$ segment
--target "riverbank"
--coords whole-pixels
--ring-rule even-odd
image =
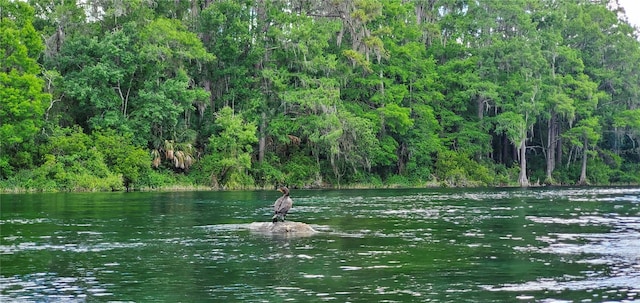
[[[398,183],[382,184],[371,184],[361,183],[342,185],[337,185],[325,184],[322,186],[314,186],[292,187],[294,189],[324,189],[331,190],[354,189],[398,189],[421,188],[516,188],[521,187],[516,183],[491,186],[485,186],[477,184],[470,184],[454,186],[435,181],[431,181],[418,184],[402,184]],[[271,190],[275,189],[275,185],[271,186],[248,186],[240,188],[213,188],[209,186],[186,184],[173,184],[154,187],[150,187],[146,186],[137,188],[129,188],[133,192],[177,192],[200,191],[232,191],[255,190]],[[65,190],[13,187],[7,188],[0,186],[0,194],[48,193],[65,192],[126,192],[125,187],[109,190],[90,189],[82,190]],[[528,186],[528,188],[547,187],[547,186],[558,187],[572,187],[576,186],[587,187],[617,187],[640,186],[640,184],[626,183],[618,183],[614,184],[590,184],[586,185],[568,184],[554,184],[550,185],[540,184],[535,184]]]

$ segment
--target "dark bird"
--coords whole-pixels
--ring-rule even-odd
[[[282,186],[277,190],[283,193],[282,197],[278,198],[274,204],[274,215],[272,219],[273,224],[274,223],[281,220],[283,223],[288,212],[291,208],[293,203],[292,199],[289,196],[289,190],[286,186]]]

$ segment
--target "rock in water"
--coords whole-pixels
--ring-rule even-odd
[[[284,222],[254,222],[249,225],[249,230],[256,232],[276,234],[288,234],[293,233],[303,235],[317,233],[310,225],[300,222],[286,221]]]

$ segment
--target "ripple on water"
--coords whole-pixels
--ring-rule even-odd
[[[40,302],[44,301],[85,302],[88,298],[95,297],[103,297],[112,295],[107,288],[99,283],[96,278],[91,276],[83,277],[69,277],[59,276],[53,273],[36,273],[20,276],[0,277],[0,302]]]
[[[597,234],[578,234],[552,233],[544,237],[538,237],[537,240],[548,245],[541,247],[536,247],[532,246],[524,247],[514,247],[519,251],[525,251],[538,253],[557,254],[571,254],[575,255],[582,254],[618,256],[630,261],[635,261],[640,260],[640,240],[636,232],[618,232],[620,233]]]
[[[189,207],[166,209],[157,207],[147,214],[155,217],[151,226],[131,224],[140,230],[129,239],[127,230],[114,231],[109,227],[122,224],[86,224],[86,218],[76,218],[80,223],[64,219],[8,219],[0,222],[34,230],[34,235],[19,233],[3,237],[0,253],[11,254],[21,252],[42,254],[39,250],[51,250],[65,266],[90,266],[83,261],[98,255],[92,270],[121,278],[115,285],[100,283],[93,277],[69,277],[67,273],[38,273],[52,268],[34,268],[29,275],[13,273],[0,279],[0,301],[108,301],[131,289],[121,277],[128,275],[142,285],[147,275],[160,273],[142,266],[140,274],[132,266],[145,265],[177,274],[187,272],[184,277],[211,298],[222,301],[388,301],[487,301],[492,298],[508,296],[512,301],[567,302],[553,297],[585,296],[593,301],[640,299],[640,244],[639,189],[562,189],[497,190],[448,190],[400,191],[390,198],[388,192],[372,192],[376,197],[353,197],[353,194],[296,198],[294,218],[328,225],[313,225],[320,235],[307,239],[285,239],[256,236],[245,231],[248,224],[209,224],[204,222],[246,222],[270,216],[271,207],[234,208],[225,218],[217,209],[209,209],[209,203],[193,209]],[[144,246],[141,252],[152,256],[143,260],[126,250],[92,254],[62,254],[58,252],[87,252]],[[293,268],[286,280],[270,276],[274,264],[290,264]],[[153,282],[146,298],[160,298],[176,288],[162,290]],[[35,225],[49,223],[60,227],[60,232],[39,234],[40,227]],[[128,220],[116,213],[113,222]]]
[[[46,218],[37,218],[33,219],[19,218],[13,218],[15,219],[10,219],[0,220],[0,225],[6,224],[19,225],[39,224],[44,223],[50,223],[51,221],[50,219]]]
[[[545,224],[577,225],[584,226],[594,226],[599,225],[608,226],[612,226],[616,223],[620,222],[620,218],[608,218],[600,216],[581,216],[577,218],[567,218],[545,217],[528,216],[524,218],[531,221],[536,223]]]
[[[74,243],[58,244],[51,244],[31,242],[23,242],[13,245],[0,245],[0,254],[13,254],[26,251],[64,251],[81,253],[84,252],[98,252],[107,251],[115,249],[121,249],[141,247],[147,245],[141,242],[127,243],[116,242],[110,243],[109,242],[93,244],[78,244]]]
[[[562,258],[563,262],[592,265],[589,270],[582,271],[580,276],[565,276],[553,278],[540,278],[530,282],[484,286],[485,290],[494,291],[523,292],[542,291],[578,291],[611,290],[617,292],[616,297],[632,300],[640,299],[637,289],[640,284],[640,239],[638,235],[638,217],[622,217],[582,216],[575,218],[564,218],[528,216],[527,219],[538,224],[556,224],[582,226],[602,226],[607,227],[612,231],[607,233],[549,233],[535,238],[542,245],[536,246],[531,244],[525,247],[514,247],[514,250],[528,253],[558,255],[571,255],[571,258]],[[596,300],[605,299],[604,295]]]
[[[640,276],[632,277],[625,276],[623,277],[608,277],[588,278],[580,280],[574,278],[567,281],[563,281],[558,279],[546,278],[541,278],[536,280],[518,284],[506,284],[495,286],[487,285],[481,287],[489,291],[527,292],[544,291],[561,291],[570,290],[574,291],[615,289],[619,292],[625,294],[630,299],[640,299],[638,285],[640,285]]]

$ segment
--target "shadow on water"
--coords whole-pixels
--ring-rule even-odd
[[[277,192],[227,192],[3,195],[0,207],[0,302],[83,301],[213,301],[276,302],[280,301],[393,302],[521,302],[632,301],[640,299],[640,188],[561,188],[557,189],[499,189],[294,191],[295,204],[287,218],[309,223],[317,233],[302,235],[252,231],[252,222],[268,222]]]

